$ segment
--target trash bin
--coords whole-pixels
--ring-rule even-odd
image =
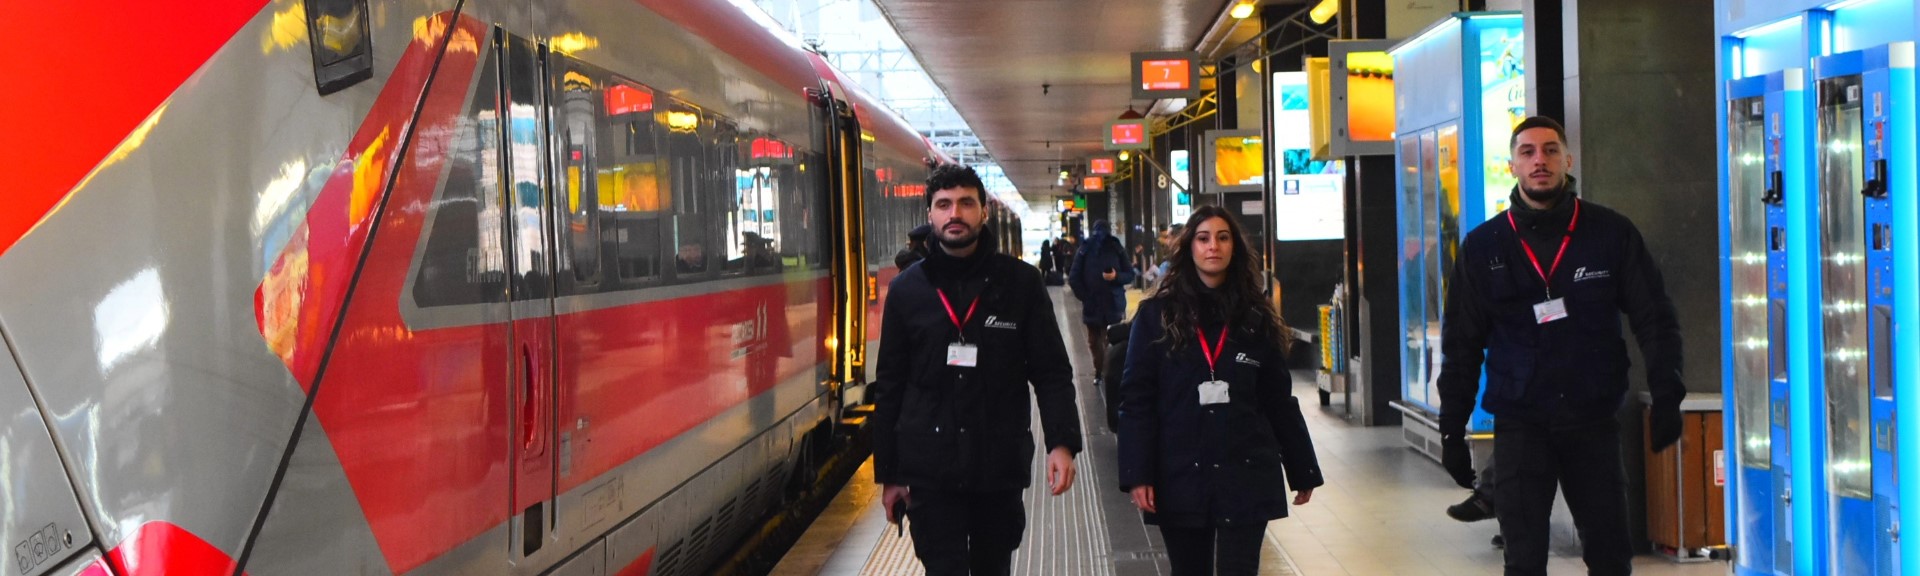
[[[1645,426],[1650,427],[1644,436],[1646,496],[1648,533],[1656,551],[1675,561],[1704,561],[1721,557],[1726,549],[1724,487],[1726,483],[1723,449],[1722,398],[1720,394],[1690,393],[1682,403],[1682,435],[1677,445],[1657,454],[1651,449],[1650,406],[1643,409]],[[1650,394],[1641,393],[1642,404],[1651,404]]]

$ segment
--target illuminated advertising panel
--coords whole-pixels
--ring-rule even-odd
[[[1131,67],[1133,98],[1139,100],[1151,100],[1167,98],[1194,98],[1200,96],[1198,54],[1193,52],[1143,52],[1131,54]]]
[[[1201,170],[1205,192],[1225,192],[1260,191],[1265,180],[1265,150],[1260,131],[1256,130],[1215,130],[1206,132],[1203,141],[1203,161]]]
[[[1107,124],[1103,137],[1103,145],[1105,149],[1110,151],[1127,150],[1144,150],[1150,148],[1147,119],[1119,120]]]
[[[1394,42],[1385,40],[1329,41],[1330,119],[1330,154],[1334,157],[1366,155],[1393,155],[1396,112],[1393,59],[1386,51]]]
[[[1271,91],[1274,95],[1273,133],[1274,140],[1269,148],[1276,168],[1274,206],[1270,216],[1273,220],[1274,241],[1282,241],[1339,239],[1344,237],[1343,191],[1344,185],[1344,161],[1314,160],[1312,150],[1309,72],[1281,72],[1273,74]]]

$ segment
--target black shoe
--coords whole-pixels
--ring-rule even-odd
[[[1506,543],[1502,534],[1495,534],[1491,540],[1491,545],[1496,549],[1504,550]]]
[[[1448,507],[1446,512],[1449,517],[1461,522],[1477,522],[1495,518],[1495,511],[1492,503],[1482,497],[1478,492],[1474,492],[1463,502]]]

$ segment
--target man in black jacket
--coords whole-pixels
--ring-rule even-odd
[[[1458,484],[1471,489],[1475,474],[1463,435],[1478,391],[1483,359],[1486,370],[1485,408],[1495,416],[1495,509],[1505,541],[1506,575],[1546,575],[1548,526],[1556,485],[1564,494],[1580,534],[1585,561],[1592,575],[1630,574],[1631,562],[1619,429],[1615,416],[1625,397],[1629,364],[1619,318],[1625,312],[1647,363],[1647,378],[1653,398],[1650,438],[1657,452],[1673,444],[1680,435],[1679,403],[1685,395],[1678,323],[1660,274],[1639,232],[1626,217],[1578,197],[1562,127],[1551,119],[1532,116],[1513,129],[1511,171],[1520,180],[1508,210],[1489,219],[1469,234],[1449,276],[1442,323],[1443,362],[1438,384],[1442,399],[1443,462]]]
[[[1052,495],[1066,492],[1075,478],[1074,456],[1082,449],[1081,433],[1068,356],[1040,272],[1016,258],[999,253],[993,235],[983,230],[986,211],[984,186],[972,168],[942,164],[927,177],[926,196],[935,238],[924,261],[894,277],[883,313],[883,336],[878,356],[873,439],[875,480],[884,486],[882,502],[893,522],[897,503],[904,503],[916,552],[930,576],[1007,574],[1026,525],[1021,493],[1029,486],[1034,445],[1029,413],[1031,402],[1038,401],[1047,450],[1047,475]]]

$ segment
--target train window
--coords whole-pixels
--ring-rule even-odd
[[[556,128],[557,146],[562,168],[559,172],[566,194],[563,202],[556,201],[556,207],[563,215],[556,227],[565,262],[572,271],[574,283],[581,286],[592,286],[598,284],[601,240],[599,213],[600,205],[597,174],[597,109],[601,100],[596,81],[586,67],[571,61],[564,61],[554,102],[559,124]]]
[[[715,253],[715,240],[708,216],[716,211],[712,204],[718,199],[712,194],[700,193],[706,186],[704,173],[710,162],[702,138],[701,112],[697,107],[667,98],[656,118],[657,129],[662,129],[661,146],[666,166],[663,178],[673,202],[674,225],[670,235],[675,250],[674,276],[681,281],[698,281],[712,276],[718,267],[712,264]]]
[[[611,229],[606,232],[611,255],[612,277],[624,288],[660,281],[664,270],[663,222],[672,209],[672,194],[661,185],[658,127],[653,114],[654,91],[624,79],[612,78],[607,82],[605,114],[601,125],[602,145],[598,150],[595,179],[598,183],[600,210]]]
[[[506,144],[500,151],[504,153],[506,203],[512,212],[508,225],[511,231],[510,242],[513,258],[511,297],[515,300],[536,300],[550,297],[549,278],[553,264],[550,260],[546,236],[545,189],[542,166],[546,156],[546,147],[540,115],[541,78],[535,47],[528,39],[515,36],[504,36],[504,65],[500,67],[505,73],[506,103],[499,132]]]
[[[412,295],[416,306],[425,307],[501,302],[506,300],[507,280],[504,224],[506,220],[500,198],[493,191],[498,190],[499,176],[496,166],[488,161],[500,152],[497,99],[498,75],[489,50],[474,88],[475,95],[459,122],[448,155],[447,173],[431,204],[427,229],[414,272]]]

